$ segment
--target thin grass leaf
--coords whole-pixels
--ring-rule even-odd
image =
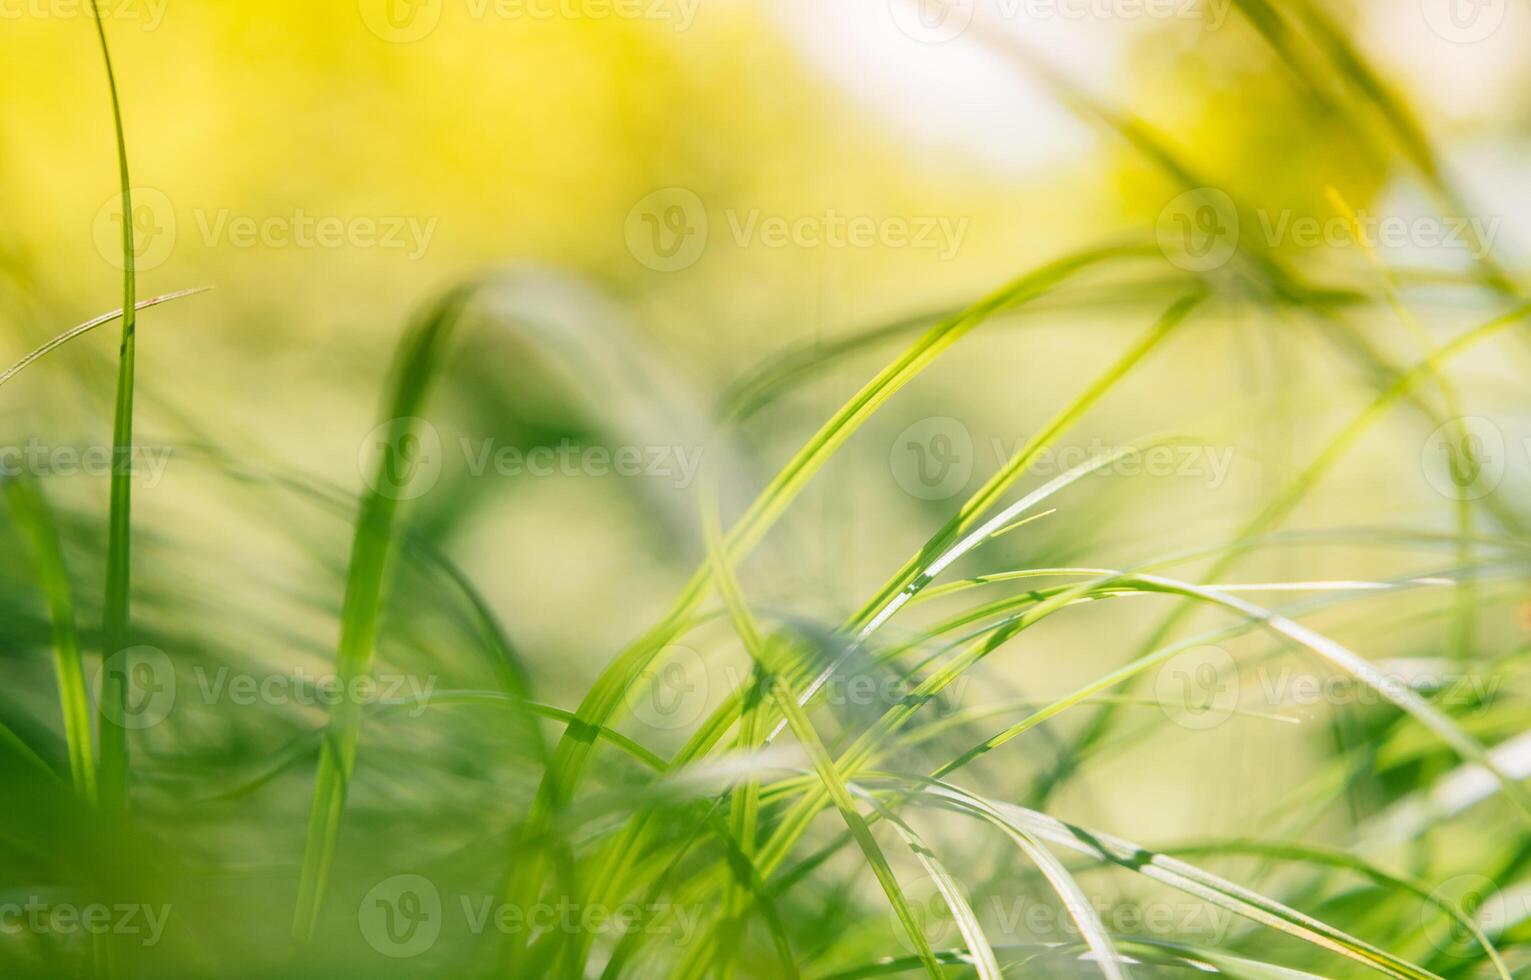
[[[1080,270],[1142,250],[1115,246],[1081,252],[1048,264],[989,294],[966,310],[935,325],[840,408],[777,474],[727,535],[724,550],[728,560],[738,561],[760,541],[809,481],[867,419],[947,349],[998,311],[1042,295]],[[616,657],[591,686],[577,712],[582,726],[606,724],[621,707],[625,696],[663,646],[675,637],[707,594],[711,568],[705,563],[692,577],[663,619]],[[592,743],[582,727],[571,726],[555,749],[553,762],[544,776],[527,823],[527,834],[535,840],[550,836],[556,811],[577,789],[590,762]],[[507,901],[523,905],[532,902],[544,870],[541,857],[522,855],[506,886]],[[517,944],[506,942],[501,965],[506,972],[516,972]]]
[[[395,518],[401,494],[418,462],[408,451],[417,418],[423,408],[449,341],[473,290],[459,287],[432,308],[404,342],[396,359],[384,416],[386,436],[375,459],[356,523],[342,612],[337,674],[343,690],[352,690],[352,682],[369,671],[375,649],[384,582],[393,546]],[[343,809],[354,765],[362,718],[362,704],[344,697],[333,708],[322,746],[310,816],[292,932],[293,940],[301,946],[311,940],[321,910],[336,849]]]
[[[945,807],[975,813],[991,811],[1042,840],[1104,862],[1113,864],[1190,894],[1226,910],[1368,966],[1379,973],[1408,980],[1439,980],[1433,973],[1379,949],[1328,924],[1187,863],[1147,849],[1126,840],[1071,824],[1017,805],[990,800],[938,780],[922,780],[911,798],[916,803],[930,801]]]
[[[122,310],[118,309],[100,315],[76,326],[55,337],[23,357],[0,374],[0,385],[5,384],[30,365],[54,350],[74,339],[122,316]],[[140,311],[175,300],[211,290],[212,286],[185,289],[140,301],[135,308]]]
[[[47,602],[52,628],[55,672],[73,785],[77,794],[92,808],[98,803],[97,775],[91,720],[92,712],[78,639],[72,591],[62,554],[57,525],[41,491],[29,478],[0,480],[14,521],[27,540],[41,590]]]
[[[131,470],[136,332],[136,249],[128,158],[119,96],[100,5],[90,4],[102,56],[110,97],[116,144],[121,202],[123,281],[122,321],[113,430],[113,457],[110,491],[107,567],[103,619],[103,656],[106,660],[102,675],[100,735],[100,795],[109,812],[118,813],[127,808],[128,752],[126,729],[111,719],[124,717],[127,692],[126,663],[114,655],[130,647],[131,537]]]

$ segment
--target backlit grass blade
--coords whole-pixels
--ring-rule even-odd
[[[966,310],[935,325],[861,389],[782,468],[729,533],[725,541],[725,557],[733,562],[750,552],[811,479],[863,423],[938,356],[997,311],[1042,294],[1083,269],[1141,251],[1120,246],[1080,252],[1048,264],[989,294]],[[655,626],[628,646],[599,676],[583,698],[577,713],[583,726],[571,726],[556,747],[553,762],[541,782],[526,831],[534,840],[548,837],[556,811],[576,790],[589,764],[593,744],[582,727],[607,724],[659,650],[676,635],[706,595],[711,577],[708,564],[696,571],[666,615]],[[506,886],[507,901],[524,906],[533,901],[545,868],[538,856],[522,854]],[[517,954],[515,942],[506,942],[502,966],[506,972],[515,972]]]
[[[975,813],[986,809],[1044,841],[1103,862],[1110,863],[1195,896],[1218,907],[1363,964],[1384,975],[1411,980],[1437,980],[1435,974],[1377,948],[1326,923],[1182,861],[1149,850],[1124,839],[1073,825],[1024,807],[984,798],[946,783],[930,781],[912,798],[916,802],[932,801],[940,805]]]
[[[1292,862],[1302,862],[1349,870],[1381,886],[1410,894],[1422,902],[1433,906],[1451,918],[1456,925],[1469,933],[1477,940],[1501,980],[1510,980],[1510,973],[1499,952],[1480,926],[1456,904],[1437,897],[1427,883],[1391,874],[1363,859],[1346,852],[1300,844],[1251,840],[1234,840],[1203,843],[1169,849],[1172,853],[1182,855],[1233,854],[1251,855]]]
[[[367,492],[363,493],[354,535],[341,618],[341,633],[336,667],[340,690],[354,690],[352,682],[367,673],[374,657],[385,577],[395,537],[395,518],[401,496],[420,461],[410,451],[416,423],[450,339],[473,290],[465,287],[454,290],[428,311],[401,346],[395,362],[384,416],[385,436],[374,459]],[[304,944],[311,939],[323,902],[334,858],[345,800],[353,769],[364,707],[348,697],[335,702],[322,746],[309,822],[292,932],[295,943]]]
[[[1026,830],[1020,827],[978,797],[969,797],[973,812],[1000,830],[1036,865],[1079,929],[1104,976],[1110,980],[1127,980],[1128,973],[1112,939],[1099,917],[1098,913],[1073,877],[1052,852]]]
[[[110,719],[124,717],[127,691],[126,662],[113,656],[131,646],[130,623],[131,555],[131,466],[136,338],[136,249],[128,158],[118,90],[99,3],[90,4],[109,89],[115,135],[121,200],[123,287],[122,323],[114,419],[102,651],[105,660],[100,698],[100,795],[103,803],[110,812],[120,812],[127,807],[128,751],[125,728]]]
[[[53,633],[54,662],[72,781],[76,793],[93,808],[98,801],[97,776],[91,719],[92,713],[78,640],[72,591],[62,554],[57,526],[40,488],[29,478],[0,480],[14,522],[27,540],[40,586],[48,605]]]
[[[1531,303],[1526,303],[1466,331],[1442,345],[1399,376],[1381,392],[1313,457],[1306,467],[1266,503],[1234,537],[1235,546],[1223,553],[1205,574],[1210,578],[1222,577],[1247,550],[1265,534],[1282,523],[1317,484],[1390,409],[1414,392],[1423,381],[1438,375],[1445,364],[1531,316]],[[1042,800],[1072,772],[1072,759],[1084,754],[1107,732],[1116,712],[1107,704],[1073,737],[1071,750],[1062,757],[1061,765],[1042,782],[1035,799]],[[1138,658],[1162,647],[1192,609],[1191,604],[1183,604],[1166,616],[1138,648]]]
[[[943,975],[921,926],[869,827],[858,809],[833,760],[799,705],[793,692],[778,677],[775,691],[777,703],[785,715],[794,734],[807,752],[834,805],[838,809],[876,876],[905,931],[930,975],[939,980]]]
[[[28,354],[0,374],[0,385],[3,385],[39,359],[73,339],[122,316],[122,310],[118,309],[98,316],[76,326],[53,338]],[[136,309],[139,311],[178,299],[208,291],[211,287],[197,287],[170,293],[137,302]]]

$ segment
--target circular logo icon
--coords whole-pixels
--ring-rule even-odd
[[[391,43],[407,43],[420,40],[433,32],[440,22],[445,0],[358,0],[358,8],[363,23],[377,37]]]
[[[373,949],[385,956],[398,959],[418,956],[432,948],[440,934],[443,922],[442,905],[439,892],[430,880],[418,874],[401,874],[382,880],[365,894],[358,909],[358,921],[363,937]]]
[[[931,947],[936,949],[959,944],[961,940],[955,918],[935,879],[930,874],[925,874],[911,882],[903,889],[915,921]],[[891,929],[907,953],[914,954],[917,950],[903,922],[890,905],[888,912]]]
[[[1430,892],[1431,903],[1421,904],[1421,930],[1435,948],[1449,956],[1465,956],[1482,952],[1472,930],[1456,918],[1445,913],[1433,902],[1441,902],[1454,906],[1469,920],[1491,937],[1506,924],[1506,898],[1493,880],[1479,874],[1462,874],[1442,882]]]
[[[653,729],[671,731],[689,727],[702,717],[708,706],[711,687],[708,666],[701,654],[685,646],[667,645],[627,690],[625,696],[629,710],[635,718]]]
[[[938,44],[958,38],[972,22],[976,0],[888,0],[893,20],[900,31],[915,41],[930,44]]]
[[[1238,211],[1231,196],[1218,188],[1204,187],[1184,192],[1173,199],[1160,211],[1156,223],[1156,237],[1162,252],[1171,263],[1187,271],[1202,273],[1212,271],[1226,264],[1236,252],[1240,231]]]
[[[894,440],[889,453],[890,468],[895,481],[905,492],[918,499],[931,501],[948,499],[966,487],[972,474],[976,456],[971,434],[961,422],[951,417],[930,417],[908,426]]]
[[[108,720],[120,727],[131,730],[143,730],[157,725],[168,716],[176,700],[177,682],[173,663],[165,652],[152,646],[134,646],[120,651],[104,660],[98,672],[96,689],[101,692],[100,712]],[[123,693],[121,699],[110,696],[105,683],[111,677],[122,677]]]
[[[443,445],[438,431],[428,420],[418,418],[404,417],[383,422],[370,431],[359,447],[358,464],[364,480],[371,489],[394,500],[413,500],[430,491],[439,480],[443,464]]]
[[[1213,645],[1202,645],[1179,652],[1160,667],[1155,677],[1155,697],[1166,716],[1174,723],[1189,730],[1200,731],[1217,727],[1233,714],[1239,700],[1239,679],[1237,666],[1232,656],[1223,648]]]
[[[1505,440],[1501,431],[1493,421],[1484,417],[1468,416],[1449,420],[1431,433],[1423,446],[1421,459],[1424,476],[1430,486],[1447,499],[1461,501],[1480,499],[1495,490],[1505,474],[1506,464]]]
[[[119,191],[100,206],[93,221],[93,240],[99,254],[114,268],[124,271],[124,221],[130,225],[133,234],[132,251],[134,269],[140,272],[149,271],[163,264],[170,256],[176,240],[177,226],[175,210],[171,201],[163,192],[151,187],[130,188],[131,216],[125,216],[122,195]]]
[[[1496,32],[1505,20],[1506,0],[1419,0],[1423,17],[1430,30],[1442,39],[1453,43],[1466,44],[1482,41]]]
[[[654,271],[673,272],[688,268],[700,259],[708,241],[708,219],[704,203],[696,193],[684,187],[670,187],[654,191],[639,200],[626,215],[624,233],[628,251],[641,264]]]

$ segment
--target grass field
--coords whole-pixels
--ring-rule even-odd
[[[973,977],[1506,978],[1531,975],[1531,419],[1523,378],[1531,362],[1524,52],[1531,13],[1498,1],[1358,7],[1314,0],[854,0],[816,5],[713,0],[392,0],[193,9],[173,0],[28,0],[0,25],[0,283],[0,781],[0,977]]]

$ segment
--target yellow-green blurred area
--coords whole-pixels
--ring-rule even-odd
[[[1531,250],[1531,8],[1518,2],[1153,0],[284,0],[258,3],[102,0],[122,109],[135,208],[122,215],[108,87],[91,17],[70,0],[0,1],[0,370],[67,328],[122,305],[121,222],[135,229],[138,298],[211,286],[139,314],[137,441],[165,465],[134,481],[135,624],[178,665],[227,663],[253,674],[332,671],[357,499],[373,470],[390,363],[409,323],[455,286],[486,282],[427,407],[431,484],[400,499],[400,553],[384,603],[376,666],[456,690],[493,687],[482,625],[462,611],[465,580],[513,641],[543,702],[572,711],[616,653],[658,619],[706,555],[702,518],[716,490],[725,528],[847,399],[927,329],[1047,263],[1091,249],[1114,250],[1021,304],[1000,303],[850,436],[738,569],[743,593],[765,620],[833,630],[948,522],[977,491],[1099,378],[1103,388],[991,511],[1098,455],[1160,437],[1179,448],[1082,479],[1038,506],[1045,514],[982,545],[939,580],[1028,568],[1136,569],[1240,586],[1262,607],[1315,600],[1293,615],[1391,672],[1491,665],[1497,702],[1461,720],[1486,745],[1514,738],[1526,722],[1524,525],[1531,468],[1531,323],[1520,323],[1417,370],[1441,346],[1523,303]],[[1174,693],[1206,675],[1142,675],[1107,746],[1058,786],[1047,810],[1151,842],[1276,829],[1338,847],[1463,762],[1386,705],[1291,701],[1284,671],[1336,674],[1290,638],[1256,631],[1217,641],[1241,664],[1242,711],[1207,726]],[[223,882],[165,885],[191,916],[249,915],[249,947],[284,944],[313,784],[312,756],[281,755],[327,721],[314,705],[249,708],[211,700],[132,735],[143,807],[184,830],[197,869],[260,866],[259,884],[230,899]],[[382,874],[458,859],[437,881],[499,872],[509,830],[537,792],[538,760],[477,714],[368,719],[341,837],[326,956],[383,970],[345,916]],[[953,707],[1063,696],[1121,667],[1174,601],[1137,595],[1080,603],[1026,631],[945,695]],[[0,447],[98,448],[110,435],[118,322],[53,352],[0,388]],[[752,667],[711,593],[671,672],[646,670],[611,726],[668,759]],[[67,477],[55,452],[41,482],[60,510],[87,658],[97,658],[107,480]],[[24,625],[4,651],[25,678],[0,719],[46,736],[57,729],[42,605],[20,570],[0,586],[0,607]],[[971,774],[1019,800],[1081,726],[1079,710],[1000,748]],[[1444,824],[1409,871],[1486,870],[1465,842],[1519,817],[1500,799],[1491,817]],[[1032,587],[1023,580],[912,605],[877,640],[890,646],[981,602]],[[850,916],[845,951],[819,936],[822,973],[892,950],[888,924]],[[645,472],[614,473],[612,460],[528,475],[531,451],[633,448]],[[875,710],[835,704],[815,716],[836,750],[872,724]],[[1174,302],[1202,302],[1145,356],[1108,374]],[[617,796],[640,782],[603,755],[593,781]],[[1174,639],[1230,622],[1221,610],[1197,613]],[[769,961],[758,922],[739,945]],[[1377,929],[1408,945],[1413,916]],[[1339,898],[1321,910],[1374,925]],[[171,960],[199,964],[196,940]],[[975,725],[989,736],[1020,714]]]

